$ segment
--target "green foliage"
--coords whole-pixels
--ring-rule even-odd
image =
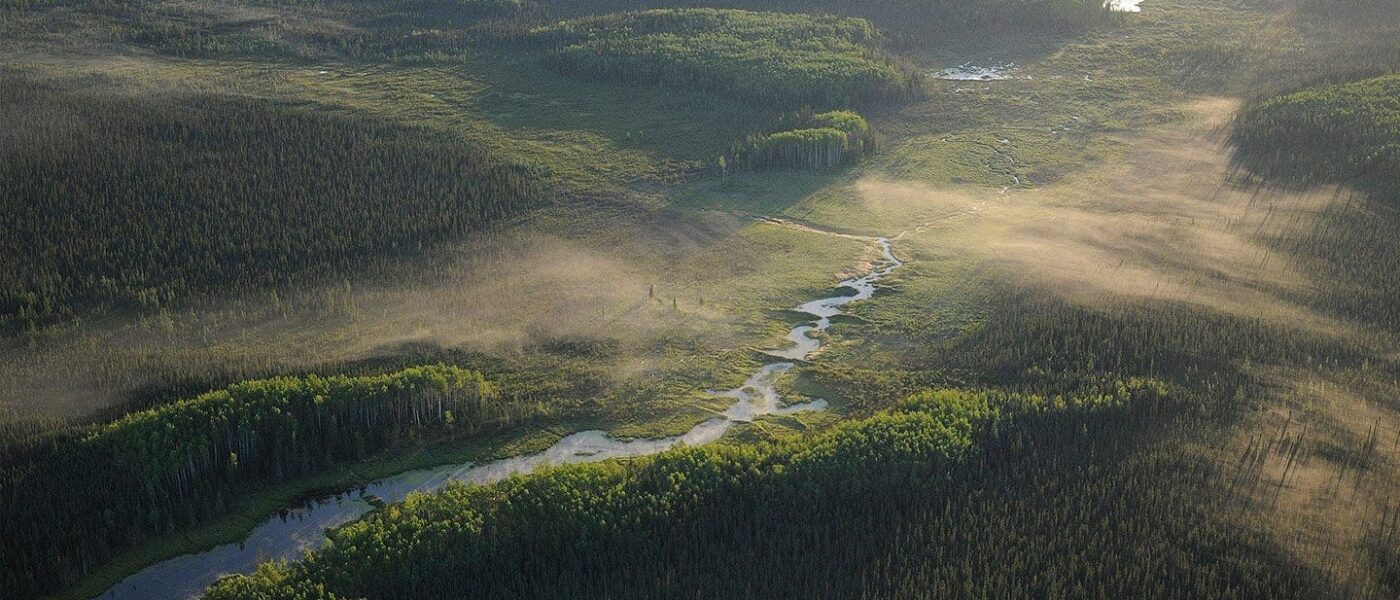
[[[1159,383],[1131,380],[1098,395],[1053,398],[993,391],[936,391],[917,394],[894,409],[808,437],[756,446],[682,449],[634,462],[567,466],[485,487],[453,485],[438,493],[419,494],[330,533],[330,543],[298,563],[263,565],[255,574],[225,577],[206,594],[213,600],[309,597],[435,598],[732,597],[1258,597],[1272,593],[1296,597],[1307,588],[1287,571],[1261,571],[1268,559],[1197,511],[1163,478],[1184,467],[1180,464],[1116,465],[1123,440],[1132,440],[1145,424],[1173,410]]]
[[[1048,1],[1006,0],[566,0],[547,0],[541,3],[553,14],[583,15],[665,8],[675,9],[704,7],[710,8],[840,15],[868,19],[883,30],[892,32],[908,43],[925,43],[943,34],[963,32],[970,28],[988,30],[1005,28],[1020,31],[1071,31],[1113,21],[1100,0],[1054,0]]]
[[[1400,186],[1400,75],[1390,75],[1351,83],[1314,88],[1268,99],[1250,106],[1239,114],[1234,125],[1232,141],[1237,147],[1237,160],[1246,167],[1277,179],[1305,184],[1330,182],[1355,183],[1393,195]]]
[[[869,132],[870,128],[866,120],[860,115],[852,111],[832,111],[813,115],[804,119],[809,126],[816,127],[833,128],[848,134],[864,134]]]
[[[233,479],[281,478],[285,470],[306,471],[309,467],[288,466],[288,458],[299,455],[307,462],[322,453],[325,463],[362,456],[367,452],[392,445],[407,433],[446,424],[446,414],[479,416],[483,422],[498,418],[490,401],[495,392],[479,373],[446,367],[417,367],[389,375],[360,377],[285,377],[239,383],[217,391],[126,416],[95,431],[82,440],[83,445],[100,447],[126,470],[139,471],[144,479],[166,481],[181,495],[188,494],[195,483],[217,473],[233,473]]]
[[[434,244],[470,235],[521,211],[535,197],[526,168],[503,164],[459,138],[419,128],[248,99],[201,95],[142,99],[64,91],[7,76],[0,85],[0,115],[8,124],[0,136],[0,253],[11,260],[0,274],[0,325],[32,325],[73,316],[85,309],[108,307],[155,308],[214,291],[245,290],[325,278],[336,282],[361,270],[372,257],[414,254]]]
[[[411,0],[406,2],[400,1],[399,5],[423,10],[431,8],[443,11],[450,11],[475,17],[484,16],[498,16],[514,14],[525,9],[528,4],[525,0]]]
[[[865,20],[818,15],[765,13],[736,10],[682,9],[622,13],[577,19],[533,30],[528,37],[530,43],[549,49],[548,62],[562,73],[713,92],[780,107],[831,106],[901,99],[919,94],[920,77],[879,50],[879,33]]]
[[[1309,14],[1333,19],[1359,21],[1364,20],[1391,20],[1395,19],[1394,6],[1389,0],[1299,0],[1298,6]]]
[[[1366,353],[1352,345],[1264,319],[1225,316],[1178,304],[1144,304],[1130,302],[1099,308],[1088,308],[1036,291],[1006,292],[990,301],[986,320],[935,354],[951,368],[977,375],[977,381],[1032,382],[1041,387],[1058,380],[1077,381],[1084,377],[1116,377],[1149,376],[1191,385],[1212,380],[1211,374],[1230,372],[1240,361],[1266,361],[1272,364],[1308,364],[1325,358],[1332,364],[1359,365]],[[1210,395],[1225,405],[1230,401],[1218,392]]]
[[[877,151],[878,140],[863,117],[851,111],[834,111],[808,116],[800,116],[794,128],[766,135],[754,136],[726,162],[754,170],[788,169],[824,170],[857,163],[865,156]]]
[[[847,134],[837,129],[831,128],[817,128],[784,131],[763,137],[754,143],[745,163],[752,168],[796,168],[816,170],[829,169],[846,163]]]
[[[279,0],[230,3],[139,1],[80,2],[69,0],[0,0],[0,25],[4,24],[5,11],[43,11],[58,7],[100,21],[104,36],[114,34],[125,42],[171,56],[186,58],[273,58],[324,61],[330,58],[402,62],[452,62],[465,56],[473,39],[466,29],[481,22],[529,17],[539,6],[522,0],[398,0],[389,3],[358,0]]]
[[[52,433],[40,440],[6,446],[0,465],[0,499],[15,512],[0,525],[0,535],[11,542],[3,559],[5,577],[2,588],[23,595],[50,590],[110,556],[113,551],[158,534],[204,522],[222,514],[230,504],[259,485],[306,475],[433,436],[473,433],[527,416],[534,404],[518,405],[499,401],[495,387],[476,372],[451,366],[413,367],[386,375],[279,378],[244,382],[189,399],[130,414],[106,425]]]

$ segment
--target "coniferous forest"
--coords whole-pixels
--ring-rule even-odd
[[[567,21],[531,32],[530,43],[551,49],[548,61],[562,73],[703,90],[738,96],[762,104],[827,107],[901,98],[916,93],[917,77],[878,51],[878,33],[869,22],[859,19],[707,9],[632,12]]]
[[[1362,182],[1388,194],[1400,181],[1400,108],[1400,76],[1385,76],[1354,82],[1312,88],[1263,100],[1239,115],[1231,138],[1239,148],[1239,156],[1251,169],[1298,182]]]
[[[841,598],[1368,599],[1400,598],[1400,12],[1387,0],[1047,0],[322,0],[0,0],[0,506],[0,599]]]
[[[288,281],[345,276],[381,253],[404,255],[500,222],[538,199],[527,167],[503,163],[466,141],[419,128],[253,100],[192,94],[152,100],[54,89],[25,76],[6,77],[1,104],[9,124],[0,165],[0,198],[4,203],[5,255],[16,259],[4,274],[0,318],[13,328],[49,323],[95,307],[156,308],[196,296],[249,288],[268,288]]]
[[[477,372],[442,366],[413,368],[381,376],[280,378],[242,382],[224,389],[127,415],[110,423],[12,443],[6,447],[4,480],[0,484],[7,503],[26,513],[5,523],[5,537],[12,541],[5,556],[6,590],[38,590],[111,556],[114,550],[218,516],[251,486],[302,476],[450,431],[477,432],[529,415],[530,409],[498,402],[495,388]],[[112,491],[125,489],[134,495],[113,503]]]
[[[327,547],[293,566],[269,564],[252,576],[223,579],[205,598],[711,597],[730,596],[914,597],[918,596],[1115,597],[1299,597],[1311,593],[1306,578],[1265,568],[1270,557],[1240,551],[1241,542],[1214,524],[1210,515],[1180,510],[1182,499],[1154,477],[1210,478],[1211,472],[1168,473],[1179,466],[1151,453],[1102,474],[1088,453],[1120,454],[1144,421],[1180,410],[1155,382],[1130,381],[1082,395],[1049,398],[1016,394],[950,391],[920,392],[891,409],[800,441],[739,449],[679,451],[628,465],[565,467],[489,489],[465,486],[415,498],[332,533]],[[1090,521],[1076,524],[1085,503],[1109,494],[1122,494],[1123,504],[1105,508]],[[1029,505],[1015,495],[1038,486],[1056,487],[1057,507]],[[1150,538],[1191,540],[1188,544],[1157,548],[1139,541]],[[1136,569],[1097,569],[1094,565],[1123,559]],[[1147,586],[1141,573],[1164,574]]]
[[[812,115],[799,115],[793,128],[753,137],[733,153],[732,163],[755,169],[775,169],[792,168],[816,170],[831,169],[839,166],[857,163],[865,156],[879,150],[879,138],[862,116],[850,111],[833,111]]]

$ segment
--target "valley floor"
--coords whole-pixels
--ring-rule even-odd
[[[128,551],[57,597],[88,597],[155,560],[237,539],[276,507],[317,489],[340,488],[411,468],[532,452],[575,430],[602,429],[619,438],[651,438],[682,433],[728,406],[708,390],[738,388],[802,317],[787,310],[880,263],[874,236],[887,236],[904,267],[879,284],[879,302],[856,303],[823,334],[824,348],[776,385],[788,403],[828,398],[830,414],[764,416],[731,432],[722,443],[738,446],[791,439],[876,412],[913,391],[938,387],[1002,387],[1051,393],[1093,376],[1153,377],[1205,405],[1216,419],[1194,431],[1173,430],[1153,446],[1218,473],[1191,489],[1221,522],[1251,533],[1340,596],[1379,598],[1393,590],[1400,469],[1400,333],[1349,308],[1337,296],[1373,286],[1340,268],[1353,247],[1394,254],[1393,238],[1328,236],[1352,218],[1398,221],[1395,211],[1341,185],[1288,190],[1261,182],[1235,166],[1227,140],[1233,114],[1299,60],[1336,57],[1336,30],[1304,23],[1292,9],[1200,0],[1152,0],[1117,26],[1075,33],[965,35],[898,51],[925,73],[965,63],[1016,65],[1004,82],[931,81],[927,97],[866,115],[887,138],[881,154],[835,173],[716,173],[711,160],[771,116],[733,102],[563,77],[506,50],[483,49],[446,65],[389,65],[350,60],[183,59],[135,48],[16,37],[4,43],[0,75],[19,74],[80,92],[160,97],[213,93],[428,127],[547,170],[541,181],[566,197],[508,221],[489,235],[438,246],[404,262],[375,263],[362,277],[275,292],[240,293],[138,315],[106,314],[0,339],[0,408],[15,415],[88,419],[260,376],[348,369],[463,355],[506,374],[541,373],[539,401],[561,406],[551,417],[470,442],[430,443],[311,481],[269,488],[218,522]],[[1384,43],[1380,26],[1357,40]],[[9,32],[33,22],[10,16]]]

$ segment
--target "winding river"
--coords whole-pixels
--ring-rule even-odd
[[[680,445],[699,445],[716,441],[738,423],[746,423],[765,415],[825,410],[826,400],[791,405],[783,404],[775,388],[776,381],[795,366],[793,361],[805,359],[820,348],[821,341],[810,334],[826,330],[844,305],[873,297],[878,281],[905,264],[894,255],[887,238],[865,238],[879,245],[883,257],[867,275],[839,283],[856,293],[814,300],[793,309],[816,318],[791,330],[787,337],[793,347],[767,352],[777,360],[762,366],[737,389],[711,392],[717,397],[732,398],[734,403],[720,416],[701,422],[682,435],[655,439],[616,440],[603,431],[582,431],[563,438],[544,451],[481,464],[455,464],[406,472],[373,482],[357,490],[314,501],[304,506],[285,510],[256,527],[243,542],[218,546],[202,553],[184,555],[157,563],[123,580],[98,597],[104,599],[194,598],[223,574],[252,571],[261,561],[296,558],[324,541],[324,530],[355,520],[373,509],[375,499],[393,503],[404,499],[410,492],[434,490],[451,481],[486,484],[531,471],[543,465],[590,462],[655,454]]]

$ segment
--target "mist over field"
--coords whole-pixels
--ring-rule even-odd
[[[1400,14],[1389,0],[1147,0],[1143,2],[967,0],[416,0],[412,1],[0,0],[0,342],[0,599],[293,598],[1395,598],[1400,590],[1400,44]]]

